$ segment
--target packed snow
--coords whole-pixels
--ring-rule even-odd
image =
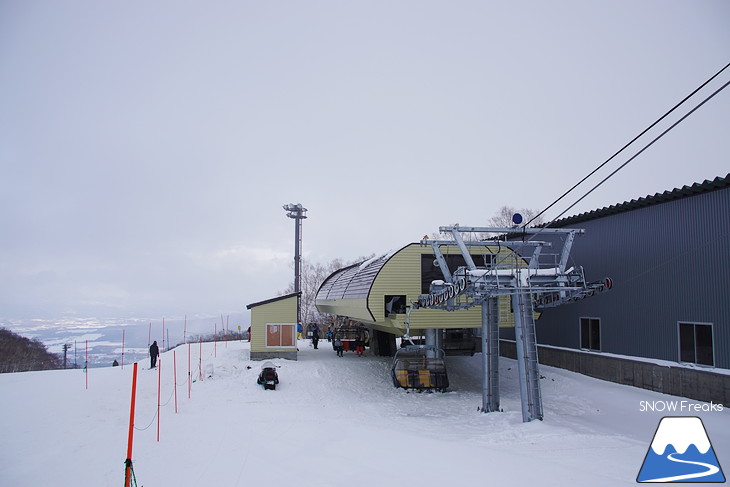
[[[132,462],[138,486],[367,486],[522,485],[541,486],[590,485],[596,487],[634,484],[661,417],[682,414],[647,410],[645,404],[673,404],[685,399],[606,382],[559,369],[541,366],[545,420],[522,423],[516,361],[501,358],[501,412],[481,414],[481,356],[447,358],[450,387],[447,393],[416,393],[394,388],[390,381],[390,361],[387,357],[359,356],[349,352],[339,359],[325,340],[316,351],[308,341],[300,340],[298,361],[276,360],[280,382],[275,391],[266,391],[256,381],[262,362],[250,361],[248,342],[206,343],[185,345],[161,354],[161,370],[149,369],[149,361],[139,362]],[[71,370],[0,374],[2,397],[0,486],[123,486],[129,424],[133,366],[117,367]],[[683,415],[701,417],[722,467],[730,467],[730,411],[715,407]],[[158,373],[161,378],[158,442]],[[174,393],[173,363],[177,369],[177,398]],[[188,383],[188,352],[190,356],[192,382]]]

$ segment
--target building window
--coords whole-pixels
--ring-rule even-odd
[[[384,295],[385,305],[385,315],[386,317],[392,314],[405,314],[406,312],[407,299],[405,295]]]
[[[678,322],[679,334],[679,358],[680,362],[696,363],[702,365],[714,366],[713,335],[712,324]]]
[[[431,281],[444,279],[443,271],[439,268],[435,255],[431,254],[421,254],[421,294],[428,294],[430,291]],[[444,254],[444,258],[451,274],[459,267],[466,267],[466,263],[464,257],[460,254]],[[478,268],[492,268],[494,259],[494,254],[486,254],[482,255],[472,254],[472,259]]]
[[[273,348],[292,348],[296,347],[295,335],[296,329],[295,324],[266,323],[266,347]]]
[[[580,336],[581,348],[584,349],[600,351],[601,350],[600,335],[600,319],[596,318],[580,318]]]

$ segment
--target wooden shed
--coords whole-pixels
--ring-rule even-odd
[[[281,358],[293,360],[297,360],[297,311],[298,301],[301,293],[293,293],[267,300],[247,305],[247,309],[251,310],[251,342],[250,359],[255,360],[263,360],[275,358]]]

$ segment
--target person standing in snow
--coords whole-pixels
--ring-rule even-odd
[[[151,361],[151,367],[149,368],[155,368],[156,366],[157,359],[159,354],[159,349],[156,341],[154,341],[149,350]]]
[[[339,337],[335,337],[333,345],[333,347],[336,352],[338,357],[342,357],[343,355],[343,343]]]
[[[318,349],[319,333],[318,329],[315,328],[313,331],[312,336],[312,342],[314,349]]]

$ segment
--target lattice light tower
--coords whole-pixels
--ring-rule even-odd
[[[301,293],[301,234],[302,220],[307,218],[306,214],[307,210],[300,203],[294,204],[291,203],[283,206],[283,208],[287,213],[287,217],[291,218],[295,220],[295,245],[294,266],[295,274],[294,289],[295,293]],[[301,323],[300,299],[297,302],[297,324]]]

